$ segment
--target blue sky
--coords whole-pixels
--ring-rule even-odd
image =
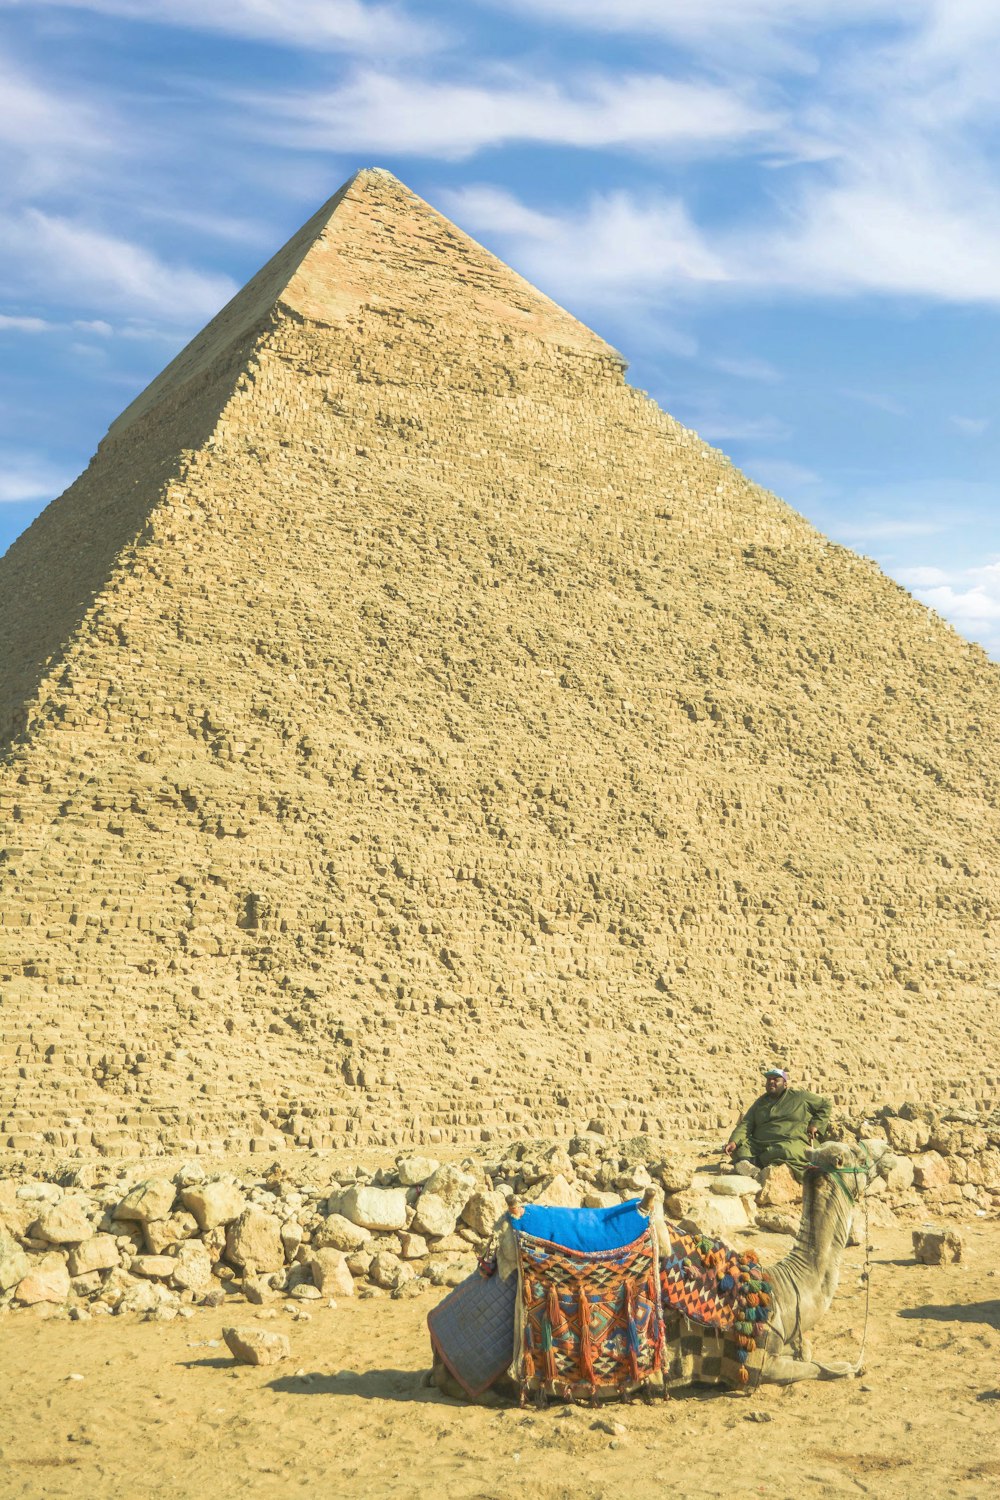
[[[631,379],[829,534],[865,554],[1000,660],[1000,424],[996,380],[1000,306],[1000,0],[424,0],[0,0],[0,551],[85,465],[112,419],[276,248],[360,165],[384,165],[615,344],[629,358]]]

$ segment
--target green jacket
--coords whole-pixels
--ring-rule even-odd
[[[821,1137],[829,1127],[832,1111],[830,1101],[806,1090],[786,1088],[782,1094],[773,1097],[765,1094],[755,1100],[730,1136],[730,1142],[738,1148],[743,1147],[765,1164],[774,1161],[805,1162],[809,1142],[808,1131],[811,1125]]]

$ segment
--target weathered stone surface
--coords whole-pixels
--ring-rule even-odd
[[[226,1256],[234,1264],[261,1272],[280,1270],[284,1264],[284,1250],[281,1237],[281,1222],[276,1216],[251,1206],[228,1229],[226,1243]]]
[[[957,1263],[963,1259],[964,1251],[964,1239],[958,1230],[942,1230],[922,1228],[913,1230],[912,1235],[915,1260],[930,1265]]]
[[[407,1227],[407,1209],[405,1189],[378,1188],[369,1186],[355,1186],[346,1190],[338,1199],[338,1213],[349,1221],[364,1228],[375,1231],[403,1229]]]
[[[762,1191],[761,1185],[753,1179],[735,1173],[729,1175],[716,1177],[709,1179],[706,1185],[710,1193],[723,1197],[735,1197],[756,1199]]]
[[[223,1181],[212,1181],[192,1185],[181,1190],[181,1199],[184,1207],[190,1211],[202,1231],[210,1230],[230,1224],[240,1216],[247,1204],[242,1192],[235,1184]]]
[[[120,1264],[118,1241],[114,1236],[106,1234],[96,1234],[70,1250],[68,1257],[68,1269],[71,1276],[75,1277],[112,1268]]]
[[[924,1121],[907,1119],[896,1116],[889,1116],[883,1123],[890,1145],[894,1151],[903,1154],[911,1154],[920,1150],[927,1144],[930,1136],[930,1129]]]
[[[129,1268],[132,1274],[155,1280],[169,1280],[175,1271],[176,1263],[173,1257],[147,1254],[135,1256],[132,1260]]]
[[[412,1231],[424,1236],[438,1237],[450,1234],[455,1231],[457,1220],[457,1211],[438,1194],[425,1189],[418,1200],[411,1224]]]
[[[32,1268],[16,1287],[15,1296],[23,1305],[34,1305],[40,1303],[64,1303],[71,1292],[70,1278],[65,1262],[59,1256],[45,1256],[42,1263]]]
[[[347,1264],[347,1257],[341,1252],[327,1247],[314,1252],[309,1261],[309,1266],[314,1284],[324,1296],[351,1297],[355,1294],[354,1279]]]
[[[887,1189],[890,1194],[897,1194],[905,1192],[913,1186],[914,1172],[912,1161],[907,1157],[888,1152],[883,1155],[878,1164],[879,1175],[885,1180]]]
[[[935,1151],[928,1151],[912,1157],[913,1184],[916,1188],[924,1190],[942,1188],[951,1183],[951,1172],[945,1158]]]
[[[331,1213],[314,1233],[312,1239],[313,1246],[319,1248],[328,1248],[348,1253],[361,1249],[372,1241],[372,1232],[363,1226],[355,1223],[338,1213]]]
[[[535,1186],[526,1196],[529,1201],[557,1207],[582,1207],[584,1190],[581,1184],[567,1181],[563,1175],[559,1174],[549,1181],[544,1180]]]
[[[135,1186],[119,1204],[115,1211],[115,1218],[125,1221],[135,1221],[144,1224],[151,1220],[165,1219],[170,1215],[176,1196],[176,1189],[173,1182],[164,1178],[151,1178]]]
[[[17,1285],[28,1273],[30,1269],[29,1257],[11,1236],[0,1227],[0,1293],[6,1292]]]
[[[59,1203],[45,1209],[37,1221],[36,1232],[38,1237],[52,1244],[75,1244],[87,1239],[95,1233],[86,1202],[66,1196]]]
[[[198,1229],[197,1221],[191,1213],[184,1210],[172,1214],[168,1219],[149,1221],[143,1226],[146,1250],[153,1255],[163,1253],[167,1248],[178,1244],[196,1234]]]
[[[758,1208],[783,1206],[800,1203],[802,1199],[802,1187],[786,1164],[782,1163],[763,1169],[761,1176],[761,1190],[757,1200]]]
[[[400,1184],[404,1186],[418,1186],[422,1185],[439,1169],[440,1163],[434,1159],[421,1156],[413,1156],[400,1159],[397,1163],[397,1173]]]
[[[368,1271],[369,1278],[375,1285],[384,1289],[392,1289],[397,1283],[403,1268],[403,1263],[396,1255],[386,1252],[379,1252],[374,1256]],[[411,1275],[413,1268],[407,1268]]]
[[[212,1262],[211,1258],[200,1242],[195,1240],[187,1240],[180,1244],[173,1259],[172,1284],[180,1290],[189,1290],[196,1293],[204,1293],[212,1284]]]
[[[485,1239],[491,1235],[498,1220],[506,1211],[507,1201],[503,1194],[497,1191],[486,1190],[474,1193],[463,1208],[461,1215],[462,1222],[467,1225],[479,1236]]]
[[[444,1164],[436,1169],[424,1184],[424,1194],[432,1194],[441,1199],[454,1213],[456,1218],[476,1188],[476,1177],[455,1164]]]
[[[710,1236],[724,1239],[735,1230],[749,1227],[755,1221],[747,1206],[748,1200],[740,1196],[722,1197],[714,1194],[689,1191],[671,1196],[669,1205],[672,1215],[677,1209],[680,1225],[690,1233],[694,1230]]]
[[[403,1259],[408,1260],[422,1259],[428,1255],[428,1246],[424,1237],[418,1234],[405,1231],[400,1233],[400,1252]]]
[[[290,1357],[291,1347],[288,1336],[277,1331],[265,1330],[248,1325],[223,1328],[224,1341],[236,1360],[243,1363],[260,1366],[274,1365]]]

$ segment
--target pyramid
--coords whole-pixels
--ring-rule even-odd
[[[0,563],[0,1150],[124,1151],[465,1143],[586,1127],[669,1136],[716,1129],[756,1090],[760,1065],[776,1059],[853,1111],[916,1097],[974,1105],[996,1090],[1000,671],[867,561],[832,543],[625,381],[622,356],[383,171],[355,175],[113,424],[85,473],[39,517]]]

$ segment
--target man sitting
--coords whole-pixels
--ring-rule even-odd
[[[829,1100],[803,1089],[789,1089],[787,1070],[773,1067],[765,1071],[765,1093],[754,1101],[730,1136],[725,1151],[738,1170],[747,1170],[750,1175],[757,1175],[755,1170],[779,1163],[787,1164],[797,1179],[801,1179],[810,1143],[825,1134],[829,1127],[832,1109]]]

